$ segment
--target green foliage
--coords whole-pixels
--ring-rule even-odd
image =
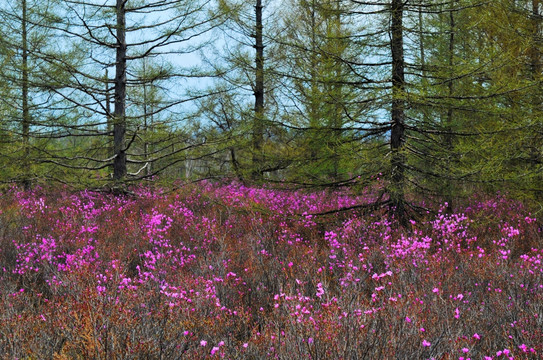
[[[284,181],[305,185],[378,184],[392,191],[419,192],[452,201],[475,191],[507,190],[517,196],[543,201],[543,47],[543,6],[539,0],[482,2],[478,0],[430,1],[415,0],[404,3],[402,37],[405,83],[393,86],[391,37],[392,1],[376,3],[335,0],[264,0],[264,110],[256,110],[257,75],[255,53],[257,31],[254,2],[231,0],[204,2],[179,0],[166,4],[162,2],[128,1],[128,59],[126,125],[127,169],[129,182],[161,176],[165,179],[234,177],[247,182],[257,173],[264,174],[258,181]],[[79,1],[72,4],[55,0],[19,0],[0,5],[0,172],[0,182],[57,181],[88,186],[101,186],[110,181],[114,156],[113,138],[115,81],[112,69],[116,65],[115,8],[112,2]],[[392,103],[401,104],[406,115],[400,148],[391,149]],[[204,66],[181,66],[186,54],[193,54],[200,49]],[[401,183],[394,184],[394,168],[402,168]]]

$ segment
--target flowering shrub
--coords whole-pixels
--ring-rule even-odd
[[[334,213],[329,211],[372,201],[371,195],[354,195],[347,192],[300,192],[205,183],[170,192],[144,187],[133,189],[134,195],[122,197],[85,191],[74,194],[60,189],[36,189],[27,193],[14,187],[0,196],[0,354],[5,358],[106,359],[174,358],[325,359],[538,359],[543,353],[543,249],[538,221],[518,203],[501,196],[494,199],[481,199],[451,214],[443,211],[412,223],[412,229],[402,230],[381,213]]]

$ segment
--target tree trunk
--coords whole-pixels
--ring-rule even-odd
[[[255,83],[254,93],[255,101],[253,126],[252,145],[253,145],[252,174],[253,180],[262,180],[262,149],[264,126],[263,122],[264,114],[264,52],[263,35],[262,12],[263,7],[261,0],[257,0],[255,8],[256,14],[255,39],[256,58]]]
[[[456,31],[455,19],[453,9],[449,13],[449,45],[448,52],[449,79],[447,84],[449,97],[451,100],[455,92],[454,85],[454,81],[453,79],[455,75],[454,66],[455,31]],[[446,132],[444,142],[447,159],[446,160],[445,168],[447,177],[451,172],[451,158],[453,151],[453,142],[452,127],[454,115],[454,110],[452,105],[449,105],[447,111],[445,130]],[[453,207],[452,200],[453,202],[452,191],[453,191],[452,184],[450,179],[445,179],[445,199],[447,203],[447,211],[452,214]],[[455,5],[457,1],[453,1],[453,5]]]
[[[152,174],[151,163],[149,160],[149,148],[150,146],[148,140],[148,135],[153,132],[149,128],[150,126],[149,119],[152,125],[152,113],[149,117],[148,101],[149,102],[147,90],[147,80],[143,84],[143,100],[144,122],[144,158],[147,162],[146,167],[146,176],[150,176]],[[146,80],[147,78],[147,71],[146,60],[144,60],[142,65],[143,67],[143,75]]]
[[[30,123],[31,121],[29,105],[29,76],[28,53],[27,24],[27,0],[22,0],[22,17],[21,21],[22,31],[22,108],[22,130],[23,152],[23,156],[22,165],[24,174],[23,175],[23,185],[25,190],[29,190],[31,185],[30,176]]]
[[[105,85],[106,121],[107,134],[106,135],[106,140],[110,139],[113,134],[114,115],[111,110],[111,95],[109,79],[109,73],[106,67],[105,74]],[[108,157],[114,153],[114,149],[113,144],[108,144],[108,148],[107,146],[106,152]],[[108,168],[113,172],[113,163]]]
[[[317,67],[319,63],[317,52],[317,46],[316,39],[317,35],[316,22],[316,1],[312,0],[310,9],[311,13],[311,38],[310,61],[310,97],[309,127],[313,129],[309,131],[310,137],[309,141],[310,147],[310,159],[312,166],[316,163],[320,146],[319,138],[322,133],[318,130],[321,125],[322,127],[321,121],[322,119],[319,113],[319,91],[317,73]]]
[[[423,18],[423,6],[424,2],[425,1],[421,0],[419,4],[418,15],[418,23],[419,29],[418,27],[419,43],[420,58],[421,66],[421,72],[424,80],[427,78],[426,73],[426,71],[425,48],[424,43],[424,36],[423,29],[424,31]]]
[[[392,89],[391,132],[390,142],[391,150],[391,182],[392,187],[390,193],[392,207],[395,215],[402,225],[407,225],[404,190],[405,182],[404,173],[405,157],[402,152],[403,148],[405,127],[405,102],[404,98],[405,84],[405,69],[403,39],[403,22],[404,0],[392,0],[391,17],[391,43],[392,65]]]
[[[117,40],[116,57],[115,95],[114,98],[114,125],[113,129],[114,135],[114,155],[115,155],[113,167],[113,180],[122,182],[127,172],[125,146],[126,122],[126,59],[127,51],[126,38],[125,7],[127,0],[117,0],[116,7],[117,24],[116,35]]]
[[[538,83],[540,81],[543,64],[541,59],[542,55],[539,47],[541,36],[541,25],[540,0],[532,0],[532,9],[531,13],[532,21],[532,44],[530,50],[530,61],[531,79],[534,83]],[[533,143],[530,147],[530,158],[532,164],[542,164],[542,157],[540,144],[543,133],[543,127],[539,121],[533,139]],[[532,93],[532,111],[537,117],[542,109],[542,92],[540,84]],[[535,188],[535,197],[538,202],[543,202],[543,190],[541,190],[543,181],[542,176],[537,174]]]
[[[541,59],[541,51],[538,46],[540,41],[541,33],[541,25],[540,0],[532,0],[532,44],[530,53],[531,67],[533,78],[536,79],[541,73],[542,68]]]

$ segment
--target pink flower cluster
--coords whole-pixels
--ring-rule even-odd
[[[369,190],[357,195],[347,190],[310,192],[251,187],[235,183],[224,185],[205,182],[170,192],[146,187],[132,188],[132,195],[116,196],[89,191],[74,193],[64,189],[37,189],[27,192],[13,188],[0,196],[0,305],[4,310],[0,327],[0,347],[11,358],[27,358],[47,354],[67,358],[145,357],[234,358],[442,358],[453,355],[460,359],[535,358],[542,354],[543,249],[538,222],[520,203],[501,196],[494,199],[478,199],[450,214],[445,208],[412,221],[410,229],[401,229],[384,209],[368,214],[361,211],[329,212],[339,208],[370,203],[378,197]],[[7,335],[15,332],[22,335],[8,339]]]

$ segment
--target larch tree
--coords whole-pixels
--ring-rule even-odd
[[[408,65],[411,107],[408,111],[409,162],[408,169],[411,173],[411,181],[419,191],[437,196],[449,203],[451,210],[453,199],[480,189],[493,191],[499,189],[534,191],[539,167],[537,163],[537,134],[535,130],[541,114],[537,108],[537,91],[541,73],[537,69],[538,34],[536,8],[533,1],[513,2],[508,0],[489,2],[473,0],[460,0],[445,2],[420,2],[412,7],[418,13],[410,18],[409,29],[418,29],[419,51],[412,51],[414,63]]]
[[[263,9],[262,0],[256,0],[255,9],[255,19],[254,36],[255,42],[254,46],[255,50],[255,72],[254,95],[255,100],[253,129],[252,140],[252,149],[253,153],[252,164],[252,176],[253,180],[261,180],[263,175],[262,170],[262,150],[264,131],[264,116],[265,112],[264,105],[265,94],[264,81],[264,61],[263,21],[262,17]]]
[[[42,156],[39,138],[43,139],[56,127],[60,126],[59,120],[72,110],[63,101],[61,97],[56,96],[54,89],[62,89],[62,81],[66,76],[64,69],[56,65],[60,62],[68,62],[74,58],[63,56],[57,53],[60,44],[53,40],[60,34],[56,29],[61,20],[57,15],[59,1],[29,0],[18,0],[0,5],[0,15],[4,21],[0,27],[0,57],[2,65],[0,75],[4,92],[1,100],[5,109],[1,131],[10,138],[15,147],[8,145],[9,151],[2,157],[6,161],[5,166],[13,170],[10,179],[20,181],[27,190],[38,175],[37,167]],[[18,169],[13,169],[13,164],[19,164]]]
[[[344,1],[301,1],[291,1],[282,15],[285,29],[278,39],[282,47],[282,65],[280,69],[283,86],[280,90],[283,105],[290,115],[285,121],[285,125],[296,134],[296,151],[293,152],[292,167],[293,180],[309,184],[335,183],[339,184],[355,172],[356,162],[352,158],[352,152],[356,150],[355,132],[363,129],[358,122],[362,117],[363,110],[354,102],[360,93],[352,69],[347,63],[355,58],[351,35],[353,31],[347,5]]]
[[[219,1],[219,11],[224,15],[226,20],[217,30],[217,40],[214,53],[208,55],[210,71],[216,74],[214,82],[210,88],[223,95],[213,97],[213,102],[205,101],[199,115],[204,123],[215,124],[220,121],[220,126],[209,129],[210,136],[223,138],[220,152],[229,159],[237,177],[245,181],[261,182],[272,173],[284,167],[282,160],[277,155],[278,143],[274,142],[279,130],[273,123],[277,108],[275,105],[274,90],[276,78],[273,69],[277,64],[275,39],[279,27],[273,25],[274,2],[258,0],[250,1]],[[233,142],[231,136],[235,132],[237,140]],[[221,109],[222,116],[217,116],[217,109]]]
[[[179,155],[196,144],[190,144],[190,136],[185,136],[182,129],[187,112],[182,107],[194,100],[181,83],[188,78],[201,76],[197,68],[181,65],[189,56],[206,44],[205,34],[216,25],[216,17],[209,11],[210,1],[192,1],[180,0],[158,1],[120,0],[102,2],[69,0],[64,2],[66,16],[64,34],[74,46],[85,49],[89,55],[81,70],[73,71],[69,85],[72,90],[70,94],[64,93],[66,98],[85,113],[87,120],[82,120],[80,132],[89,139],[96,138],[92,150],[76,156],[64,156],[51,160],[69,167],[95,171],[111,168],[113,182],[121,184],[127,179],[137,179],[154,175],[182,161]],[[148,146],[137,146],[141,139],[149,135],[150,127],[148,121],[160,118],[166,130],[163,138],[153,140],[157,145],[152,153]],[[150,100],[151,89],[160,89],[161,95]],[[103,76],[113,67],[113,77]],[[104,157],[103,152],[110,148],[113,152]],[[151,167],[155,163],[160,163],[160,166]]]
[[[390,45],[392,66],[391,71],[392,100],[391,107],[391,128],[390,137],[391,159],[391,188],[390,195],[395,214],[402,223],[406,223],[404,188],[405,190],[405,165],[406,161],[403,149],[405,141],[405,92],[406,88],[405,83],[404,31],[403,26],[405,6],[404,0],[392,0],[391,5],[391,22],[390,33],[391,41]]]

